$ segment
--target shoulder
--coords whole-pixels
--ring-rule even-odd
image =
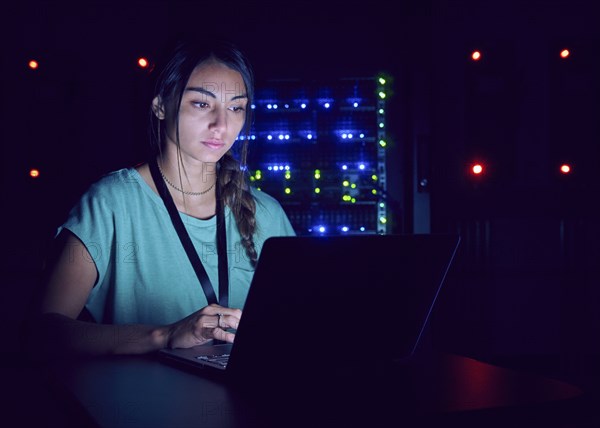
[[[255,188],[250,188],[256,202],[256,212],[257,230],[258,234],[263,240],[271,236],[286,236],[296,234],[290,222],[284,209],[278,200],[266,193]]]
[[[94,215],[102,213],[106,214],[128,209],[133,204],[140,202],[140,195],[139,174],[132,168],[124,168],[107,173],[100,177],[90,185],[80,197],[73,207],[72,213],[78,213],[78,217],[84,214]]]
[[[122,197],[132,191],[136,186],[131,186],[138,183],[135,170],[132,168],[123,168],[105,174],[90,185],[84,196],[94,198],[105,198],[110,199]]]
[[[257,215],[261,212],[269,213],[270,215],[282,213],[283,209],[279,201],[270,195],[266,193],[255,188],[251,187],[251,192],[256,202]]]

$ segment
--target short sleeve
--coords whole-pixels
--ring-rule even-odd
[[[103,192],[103,185],[94,183],[71,210],[66,220],[58,229],[57,234],[61,232],[63,229],[67,229],[80,239],[85,246],[90,256],[90,263],[95,263],[98,274],[97,284],[102,282],[109,266],[115,233],[114,214]]]

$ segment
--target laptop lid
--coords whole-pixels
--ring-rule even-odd
[[[273,237],[265,241],[253,279],[226,371],[237,378],[247,378],[253,375],[275,377],[321,375],[376,366],[410,357],[415,351],[460,242],[459,235],[416,234],[412,235],[362,235],[315,237]],[[171,350],[168,354],[183,355],[194,364],[202,363],[191,350]]]

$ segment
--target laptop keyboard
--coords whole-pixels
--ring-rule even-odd
[[[199,360],[219,365],[223,367],[226,367],[230,354],[221,354],[223,355],[205,356],[199,356],[195,358],[199,359]]]

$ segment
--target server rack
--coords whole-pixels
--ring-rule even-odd
[[[249,138],[248,171],[253,186],[275,197],[283,206],[298,235],[387,234],[386,171],[386,128],[385,115],[388,78],[384,76],[345,78],[327,81],[307,81],[292,79],[270,80],[257,89],[254,106],[254,120],[250,135],[239,138]]]

